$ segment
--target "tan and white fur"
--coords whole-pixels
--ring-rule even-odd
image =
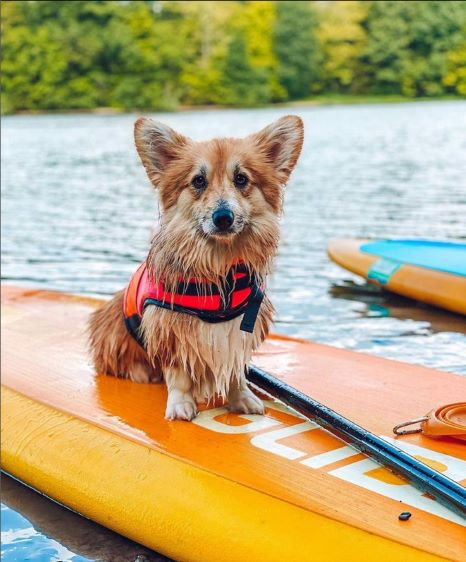
[[[175,284],[179,278],[205,278],[219,286],[233,263],[240,259],[264,285],[279,243],[279,218],[282,210],[283,190],[300,154],[303,140],[302,120],[295,116],[285,116],[257,133],[241,139],[228,138],[196,143],[163,124],[144,117],[135,123],[135,140],[137,149],[150,180],[160,193],[161,215],[160,226],[152,240],[147,262],[149,273],[169,286]],[[122,318],[122,290],[92,315],[89,326],[92,357],[97,371],[143,383],[165,380],[168,390],[166,418],[191,420],[197,413],[196,401],[210,400],[217,394],[228,400],[230,410],[243,413],[263,414],[263,403],[247,388],[245,371],[253,352],[268,334],[274,310],[267,296],[262,303],[253,334],[239,330],[242,317],[219,323],[208,323],[191,315],[151,306],[144,311],[140,330],[145,346],[145,350],[128,334]],[[226,224],[218,220],[219,210],[227,215]]]

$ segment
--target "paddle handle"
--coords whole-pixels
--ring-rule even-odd
[[[380,464],[389,468],[394,472],[407,479],[417,488],[423,492],[427,492],[448,508],[466,518],[466,489],[461,485],[374,434],[353,422],[331,409],[252,364],[247,373],[247,380],[308,418],[315,421],[330,432],[369,456]]]

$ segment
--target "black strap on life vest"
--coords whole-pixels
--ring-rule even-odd
[[[141,315],[135,314],[129,317],[124,317],[124,323],[126,328],[129,333],[137,342],[144,350],[146,347],[140,332],[141,320]]]
[[[243,314],[244,316],[240,326],[241,330],[249,333],[253,332],[260,307],[265,295],[257,282],[255,276],[250,276],[245,267],[239,266],[228,273],[224,283],[223,292],[225,299],[222,309],[218,311],[208,311],[196,309],[178,305],[164,301],[151,298],[146,299],[144,306],[144,311],[147,306],[154,305],[166,309],[195,316],[208,323],[217,323],[231,320]],[[240,290],[249,286],[251,289],[251,293],[245,302],[236,308],[231,308],[231,299],[233,290]],[[177,292],[183,294],[198,294],[199,288],[195,283],[186,284],[180,283]],[[234,273],[241,272],[248,274],[239,280],[234,280]],[[211,287],[212,294],[220,294],[218,287]]]
[[[240,327],[241,330],[249,333],[253,333],[254,328],[261,304],[264,298],[265,294],[256,282],[254,281],[251,292]]]
[[[143,311],[149,306],[154,306],[194,316],[208,323],[218,323],[228,321],[243,315],[240,328],[244,332],[253,333],[256,320],[265,295],[255,276],[250,274],[247,268],[242,264],[238,264],[229,271],[223,283],[222,292],[224,299],[220,310],[210,311],[196,309],[148,297],[143,304]],[[127,330],[138,343],[145,348],[140,332],[140,327],[142,318],[138,313],[124,319]],[[199,284],[192,282],[180,282],[176,290],[176,294],[199,295]],[[232,308],[231,304],[233,292],[247,288],[250,287],[251,291],[247,299],[239,306]],[[215,285],[211,285],[208,290],[214,295],[220,295],[220,290]],[[235,273],[243,273],[246,275],[238,280],[234,278]]]

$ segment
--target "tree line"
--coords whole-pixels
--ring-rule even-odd
[[[453,95],[466,96],[466,2],[438,0],[414,1],[171,1],[62,0],[21,1],[7,0],[2,3],[2,103],[4,111],[71,109],[91,109],[96,107],[174,109],[182,105],[218,104],[236,106],[249,106],[303,99],[324,94],[359,95],[399,95],[410,97]]]

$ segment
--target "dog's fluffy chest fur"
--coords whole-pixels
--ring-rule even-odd
[[[273,306],[266,296],[263,300],[253,334],[240,330],[241,316],[228,321],[212,324],[195,317],[154,307],[148,307],[143,314],[141,330],[149,357],[157,357],[163,371],[173,367],[181,369],[189,375],[193,383],[193,393],[198,400],[209,401],[217,394],[225,398],[231,385],[240,381],[251,358],[252,353],[260,344],[268,333],[273,318]]]

